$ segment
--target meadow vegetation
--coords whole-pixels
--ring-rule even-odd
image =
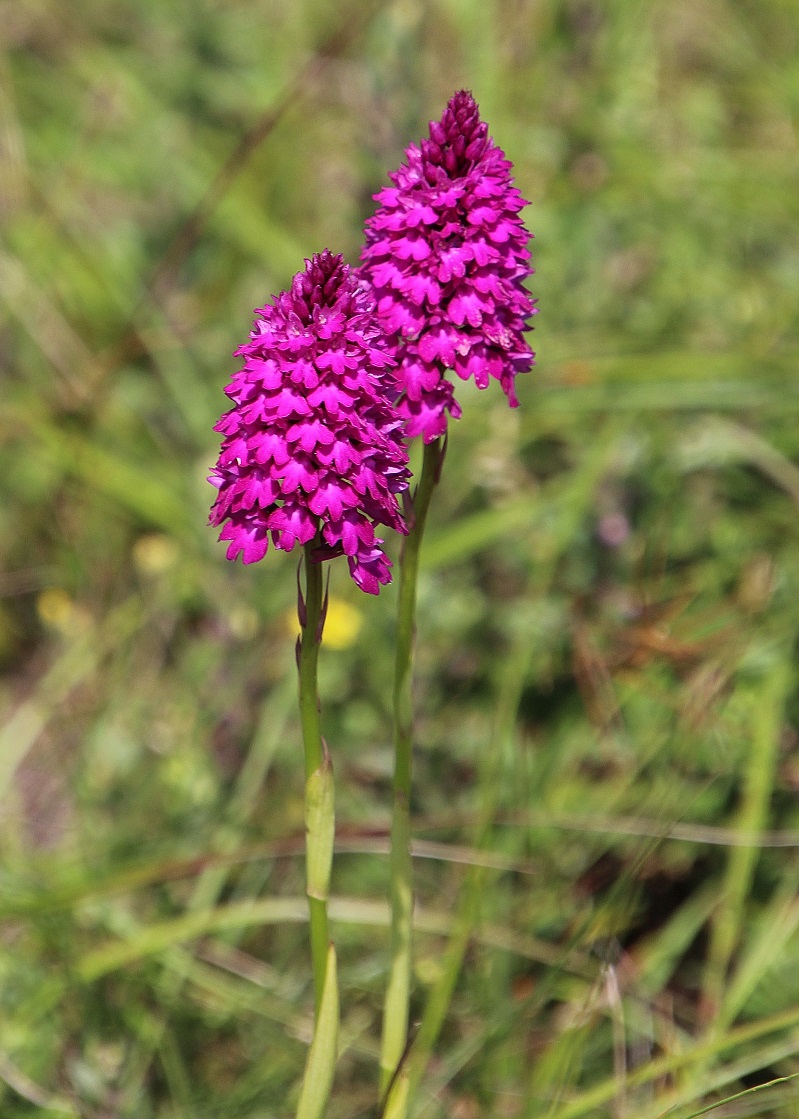
[[[296,560],[274,552],[250,569],[228,563],[207,522],[222,396],[254,309],[283,288],[308,255],[328,247],[356,262],[372,195],[457,88],[472,88],[494,137],[513,161],[534,234],[537,368],[517,381],[521,408],[465,384],[426,538],[420,591],[414,815],[417,932],[413,1016],[426,1062],[412,1113],[418,1119],[685,1119],[724,1099],[711,1115],[795,1117],[799,1104],[799,237],[799,25],[793,0],[354,0],[348,3],[184,0],[6,0],[0,4],[0,859],[0,1114],[6,1119],[52,1114],[95,1119],[280,1119],[294,1112],[310,1031],[312,998],[303,879],[303,776],[294,667]],[[342,1048],[329,1117],[375,1116],[379,1018],[386,973],[393,587],[373,601],[360,593],[336,563],[319,684],[337,783],[338,840],[331,905],[342,987]]]

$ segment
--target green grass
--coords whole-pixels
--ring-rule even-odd
[[[416,891],[416,1119],[687,1119],[694,1115],[793,1117],[799,1102],[799,690],[795,661],[799,634],[799,151],[799,26],[792,0],[514,0],[320,4],[20,0],[3,8],[0,28],[0,703],[0,1115],[132,1119],[281,1119],[294,1113],[310,1035],[313,994],[303,899],[303,770],[293,665],[295,561],[273,553],[251,570],[228,564],[206,523],[222,393],[255,308],[284,286],[306,256],[329,245],[355,261],[372,194],[456,88],[472,88],[494,135],[513,160],[535,239],[538,367],[519,386],[521,409],[510,413],[501,394],[460,386],[464,418],[453,427],[442,485],[431,514],[420,588],[414,815]],[[375,1116],[380,1016],[387,964],[390,707],[395,587],[368,602],[334,564],[330,595],[361,614],[361,635],[328,642],[319,661],[324,733],[335,761],[339,845],[331,901],[342,995],[342,1043],[330,1119]]]

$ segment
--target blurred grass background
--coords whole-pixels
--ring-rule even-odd
[[[417,917],[415,1016],[427,1041],[442,1029],[415,1103],[417,1117],[680,1118],[742,1091],[713,1115],[799,1115],[799,1034],[799,698],[795,662],[799,621],[799,239],[799,24],[794,0],[373,0],[361,3],[180,0],[5,0],[0,6],[0,669],[0,1114],[6,1119],[57,1113],[96,1119],[268,1119],[292,1115],[310,1030],[310,977],[302,896],[302,771],[293,668],[294,560],[272,553],[256,568],[229,565],[206,522],[222,392],[255,308],[283,287],[309,254],[329,245],[355,262],[372,194],[457,87],[472,88],[495,138],[513,159],[534,232],[537,369],[519,382],[520,410],[459,385],[463,407],[434,509],[421,590],[416,773]],[[333,603],[321,665],[324,726],[338,773],[339,852],[334,875],[345,1028],[331,1117],[376,1116],[377,1037],[385,968],[393,588],[368,601],[333,564]]]

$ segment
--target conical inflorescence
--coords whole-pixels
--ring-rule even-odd
[[[219,538],[229,542],[227,556],[250,564],[264,558],[270,541],[284,552],[315,540],[314,560],[346,555],[352,577],[361,589],[373,594],[390,581],[390,564],[374,531],[378,524],[406,532],[396,498],[410,481],[401,420],[392,406],[388,375],[393,364],[369,288],[339,256],[326,251],[306,261],[305,269],[294,277],[290,289],[259,310],[248,342],[235,351],[245,362],[225,391],[234,404],[214,428],[224,436],[218,460],[209,480],[219,490],[211,512],[211,523],[223,526]]]
[[[374,196],[380,207],[367,222],[361,271],[373,287],[379,315],[397,362],[398,407],[408,437],[419,436],[429,443],[446,432],[448,417],[461,415],[448,370],[484,389],[492,377],[499,381],[513,408],[518,404],[513,386],[516,375],[532,368],[534,355],[524,337],[536,308],[523,282],[532,274],[528,244],[530,236],[519,215],[526,203],[512,183],[510,162],[491,139],[472,94],[462,90],[452,97],[440,121],[430,123],[429,138],[406,149],[406,162],[388,177],[394,182]]]

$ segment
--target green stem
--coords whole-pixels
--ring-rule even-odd
[[[306,783],[311,781],[314,775],[323,768],[326,759],[321,736],[317,680],[318,651],[321,638],[319,633],[323,598],[323,584],[321,564],[311,561],[312,543],[305,546],[305,602],[306,618],[301,630],[298,664],[299,672],[299,704],[305,760]],[[326,897],[313,896],[309,893],[310,936],[314,979],[315,1009],[318,1018],[324,986],[329,944],[327,905]],[[310,848],[316,840],[308,831],[306,842]],[[306,804],[310,786],[306,784]]]
[[[440,439],[425,446],[421,476],[413,501],[414,522],[405,541],[400,562],[398,620],[393,700],[395,761],[391,842],[391,958],[388,988],[385,1001],[380,1063],[380,1095],[385,1093],[401,1061],[407,1045],[412,955],[412,871],[410,845],[410,802],[412,774],[413,716],[412,686],[417,586],[421,545],[428,511],[443,459],[443,445]]]

